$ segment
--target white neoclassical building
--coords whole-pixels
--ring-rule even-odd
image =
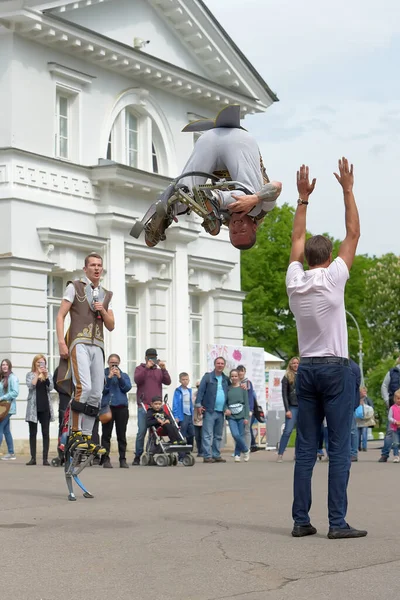
[[[95,250],[104,257],[104,286],[114,292],[115,331],[107,337],[107,352],[116,352],[122,357],[122,366],[131,376],[147,347],[156,347],[167,361],[174,385],[180,370],[187,370],[194,380],[206,369],[206,344],[211,343],[234,345],[242,344],[242,300],[239,252],[230,246],[226,230],[213,239],[203,231],[196,215],[183,218],[168,231],[168,240],[152,250],[128,235],[132,226],[183,167],[195,142],[193,135],[180,131],[192,119],[214,116],[224,105],[240,103],[243,116],[266,110],[276,97],[200,0],[80,0],[76,1],[4,0],[0,4],[0,258],[0,358],[9,357],[22,383],[17,417],[12,420],[15,439],[27,439],[25,376],[36,353],[47,354],[52,371],[58,362],[55,332],[55,318],[66,281],[80,276],[84,256]]]

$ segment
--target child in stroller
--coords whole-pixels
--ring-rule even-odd
[[[186,466],[193,466],[195,461],[194,457],[190,453],[193,446],[187,445],[177,425],[165,398],[164,405],[161,397],[157,396],[152,398],[151,402],[146,415],[146,420],[150,433],[147,445],[146,453],[142,458],[142,466],[154,464],[160,466],[177,465],[177,452],[184,455],[182,462]],[[165,441],[163,437],[168,437],[169,441]]]

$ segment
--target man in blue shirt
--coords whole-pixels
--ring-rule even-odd
[[[227,393],[230,382],[228,377],[223,373],[226,363],[224,357],[217,357],[214,362],[214,371],[210,373],[206,373],[202,378],[198,392],[195,406],[202,409],[204,413],[202,432],[202,442],[203,462],[207,463],[222,462],[227,462],[221,457],[220,448],[222,439],[224,423],[224,408],[227,398]]]

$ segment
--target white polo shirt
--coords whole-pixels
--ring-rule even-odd
[[[348,358],[348,341],[344,299],[344,289],[349,276],[349,271],[345,262],[339,256],[326,268],[317,268],[305,271],[301,262],[294,262],[289,265],[286,276],[286,284],[290,308],[295,317],[297,328],[300,357],[319,357],[332,356]]]

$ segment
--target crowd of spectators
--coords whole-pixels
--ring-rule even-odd
[[[252,383],[246,376],[246,368],[242,364],[225,375],[226,361],[222,356],[214,360],[214,370],[206,373],[191,387],[188,372],[179,373],[179,383],[174,392],[171,409],[173,418],[186,442],[195,450],[198,458],[202,458],[204,463],[222,463],[227,461],[220,455],[226,422],[229,427],[234,443],[234,462],[249,461],[251,451],[258,449],[253,430],[256,420],[254,406],[257,401]],[[99,462],[105,468],[113,468],[110,456],[112,434],[115,426],[120,468],[127,468],[127,429],[129,418],[128,394],[132,388],[131,378],[120,369],[120,357],[114,353],[109,356],[104,374],[104,386],[99,417],[96,421],[93,433],[93,439],[107,450]],[[55,420],[51,392],[54,388],[59,394],[58,420],[60,433],[64,415],[70,399],[57,385],[57,368],[52,377],[48,370],[46,356],[39,354],[33,358],[31,370],[26,377],[28,393],[25,419],[29,427],[30,460],[26,464],[30,466],[37,464],[36,442],[39,422],[42,436],[42,464],[49,467],[50,423]],[[172,383],[165,362],[159,360],[156,348],[146,350],[144,362],[135,368],[134,381],[137,388],[137,421],[138,425],[133,462],[134,467],[140,465],[145,446],[148,423],[146,416],[154,397],[162,398],[162,388]],[[400,428],[400,358],[384,378],[381,391],[388,408],[387,429],[379,462],[387,462],[392,449],[394,462],[399,462]],[[4,436],[8,451],[1,459],[9,462],[16,458],[10,424],[12,416],[16,414],[16,403],[19,393],[19,381],[13,370],[10,360],[3,358],[0,368],[0,431],[0,447]],[[351,443],[351,461],[358,461],[358,452],[366,452],[368,447],[368,430],[375,426],[373,403],[365,386],[361,386],[358,366],[351,360],[355,377],[354,414]],[[296,393],[296,376],[299,363],[299,357],[292,357],[288,362],[285,375],[282,380],[282,396],[285,414],[285,421],[278,447],[277,461],[281,463],[291,435],[296,426],[298,407]],[[319,453],[324,456],[321,446],[325,445],[326,460],[330,459],[325,419],[322,423]],[[100,423],[102,429],[100,437],[98,432]],[[181,465],[183,455],[178,456]]]

